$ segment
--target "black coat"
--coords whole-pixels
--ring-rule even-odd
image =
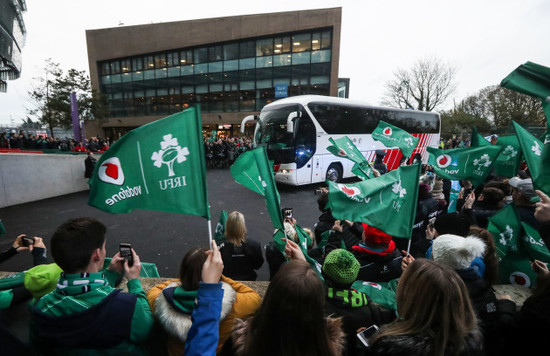
[[[229,242],[223,242],[219,247],[224,265],[223,275],[232,279],[239,281],[252,281],[256,280],[257,276],[256,270],[260,268],[264,262],[261,245],[257,242],[248,238],[245,243],[242,243],[239,247]]]

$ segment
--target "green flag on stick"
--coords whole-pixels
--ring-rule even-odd
[[[226,223],[228,218],[228,214],[225,210],[221,210],[219,220],[216,226],[214,235],[214,239],[218,245],[222,243],[225,239],[225,231]]]
[[[363,179],[369,179],[373,177],[372,168],[366,159],[363,155],[350,139],[346,136],[335,140],[329,137],[329,140],[332,144],[332,146],[328,146],[327,150],[337,157],[341,157],[346,158],[354,162],[355,164],[352,169],[352,172],[357,176]]]
[[[522,154],[521,147],[518,140],[516,136],[502,136],[498,138],[496,145],[501,146],[502,150],[498,156],[495,164],[494,169],[495,175],[503,177],[512,177],[516,176],[521,160]]]
[[[403,166],[376,178],[352,184],[338,184],[328,181],[329,189],[329,201],[328,206],[336,219],[347,220],[366,223],[391,235],[410,239],[416,211],[418,192],[418,184],[421,165],[418,163],[413,165]]]
[[[471,139],[471,147],[478,147],[491,145],[491,143],[484,138],[481,134],[479,134],[475,126],[474,126],[472,130]]]
[[[0,236],[4,235],[6,232],[5,228],[1,220],[0,221]]]
[[[543,143],[514,121],[513,123],[523,154],[531,175],[535,189],[539,189],[545,193],[550,194],[550,137],[546,138],[549,142]],[[542,147],[546,145],[546,149]]]
[[[474,186],[477,186],[485,181],[491,170],[496,159],[502,148],[495,145],[467,148],[460,148],[445,150],[441,150],[427,146],[427,150],[430,154],[428,163],[432,166],[436,174],[443,179],[455,180],[459,180],[463,179],[471,181]]]
[[[197,106],[132,130],[110,147],[97,162],[95,170],[90,182],[91,187],[88,204],[101,210],[113,213],[127,213],[135,209],[144,209],[201,216],[209,220],[210,216],[206,179],[206,171],[201,127],[200,112]]]
[[[522,222],[523,231],[524,231],[522,242],[522,244],[526,251],[530,259],[536,259],[545,262],[550,262],[550,252],[541,237],[538,231],[534,228],[526,223]]]
[[[404,130],[381,120],[380,121],[377,127],[372,133],[372,138],[383,143],[387,147],[398,147],[404,155],[408,158],[411,156],[418,143],[419,139],[418,137],[415,137]]]

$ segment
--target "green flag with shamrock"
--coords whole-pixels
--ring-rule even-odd
[[[480,134],[478,132],[475,126],[474,126],[472,130],[471,139],[471,147],[474,147],[487,146],[492,144],[487,140]]]
[[[520,125],[513,121],[514,128],[516,132],[523,154],[531,175],[535,189],[541,190],[547,194],[550,193],[550,152],[542,147],[550,144],[550,137],[546,138],[549,142],[544,144]]]
[[[230,168],[231,173],[236,182],[257,193],[264,196],[267,208],[269,214],[273,225],[276,230],[274,239],[280,251],[284,251],[284,242],[280,240],[284,237],[283,219],[280,209],[280,198],[274,178],[273,171],[267,157],[266,148],[262,146],[242,153],[236,160]]]
[[[501,146],[502,150],[498,156],[494,167],[494,171],[495,175],[503,177],[513,177],[517,175],[517,172],[521,162],[522,153],[520,144],[516,136],[502,136],[498,138],[496,145]]]
[[[214,239],[218,245],[222,243],[225,239],[225,230],[226,222],[228,217],[228,213],[224,210],[220,211],[220,216],[218,222],[216,226],[214,235]]]
[[[327,150],[337,157],[347,158],[355,163],[351,171],[357,176],[363,179],[369,179],[373,177],[372,168],[366,159],[363,155],[351,140],[346,136],[335,140],[331,138],[328,139],[332,145],[327,147]]]
[[[419,139],[418,137],[415,137],[404,130],[381,120],[380,121],[377,127],[372,133],[372,138],[383,143],[387,147],[398,147],[404,155],[409,159],[418,143]]]
[[[498,257],[502,259],[510,252],[518,252],[518,243],[522,230],[520,219],[514,204],[510,204],[505,207],[489,218],[487,230],[491,232],[493,236],[497,252]]]
[[[379,177],[352,184],[339,184],[327,181],[329,188],[329,201],[328,206],[336,219],[367,223],[391,235],[410,239],[416,212],[418,189],[418,184],[421,165],[417,164],[400,167]]]
[[[530,259],[536,259],[545,262],[550,262],[550,252],[548,248],[542,239],[538,231],[534,228],[528,224],[522,222],[523,231],[524,231],[522,242],[522,244],[526,251]]]
[[[127,213],[135,209],[144,209],[201,216],[209,220],[210,216],[206,179],[206,172],[199,107],[193,107],[168,117],[137,128],[126,134],[106,151],[98,161],[90,182],[89,204],[101,210],[113,213]]]
[[[433,168],[436,175],[444,179],[455,180],[465,179],[471,181],[474,186],[482,184],[491,171],[494,163],[502,148],[495,145],[476,147],[466,148],[458,148],[446,150],[442,150],[428,146],[426,150],[430,153],[428,162]]]

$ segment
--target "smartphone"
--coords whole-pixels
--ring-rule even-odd
[[[120,243],[119,248],[121,258],[122,257],[129,262],[128,263],[128,264],[131,268],[133,265],[133,255],[130,243]]]
[[[358,339],[360,340],[365,347],[369,347],[368,339],[374,335],[378,330],[379,329],[377,325],[373,325],[368,328],[357,334]]]
[[[291,208],[284,208],[283,211],[283,215],[284,219],[292,219],[293,217],[293,209]]]
[[[29,247],[29,246],[34,244],[35,241],[33,237],[31,237],[23,236],[21,242],[23,247]]]

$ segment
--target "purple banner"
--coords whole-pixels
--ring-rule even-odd
[[[69,95],[71,109],[71,113],[73,130],[74,137],[76,141],[82,141],[78,111],[76,95],[74,92]]]

